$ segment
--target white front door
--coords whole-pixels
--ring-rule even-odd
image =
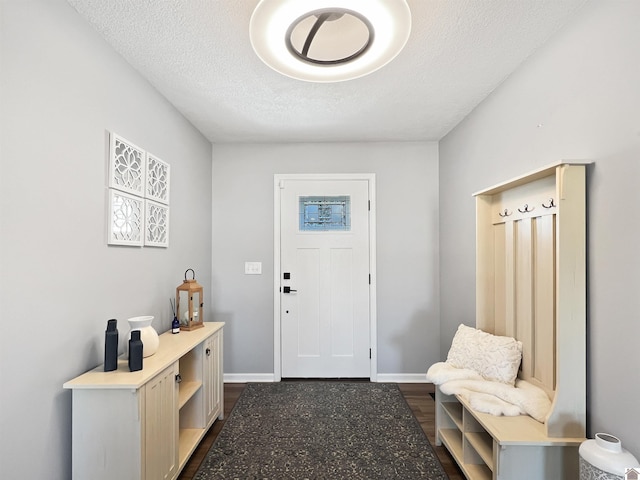
[[[353,378],[370,376],[370,283],[369,188],[368,180],[330,180],[289,179],[280,181],[280,308],[282,377],[329,378]]]

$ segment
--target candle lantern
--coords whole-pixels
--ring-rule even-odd
[[[180,329],[188,331],[203,327],[203,287],[196,282],[194,269],[189,269],[185,271],[185,278],[182,284],[176,288],[176,312],[180,325]],[[188,271],[192,271],[192,279],[187,279]]]

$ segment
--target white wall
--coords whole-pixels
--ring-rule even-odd
[[[428,366],[439,359],[438,262],[438,152],[436,143],[344,143],[346,144],[214,145],[213,160],[213,307],[215,320],[228,322],[225,328],[225,374],[273,373],[273,292],[275,287],[273,281],[273,176],[277,173],[375,173],[377,189],[377,226],[378,374],[424,374]],[[262,261],[264,273],[260,276],[244,275],[244,261]]]
[[[62,383],[103,362],[105,326],[108,319],[117,317],[122,347],[127,330],[126,317],[143,314],[155,315],[154,325],[161,333],[170,326],[169,300],[188,268],[194,268],[202,285],[210,287],[211,241],[211,144],[99,37],[64,0],[7,0],[0,2],[1,27],[0,190],[1,219],[0,252],[0,310],[2,329],[0,336],[0,476],[7,479],[64,480],[71,478],[71,391],[63,390]],[[106,131],[114,131],[172,164],[170,248],[107,247],[105,231]]]
[[[474,211],[473,192],[561,159],[588,159],[594,162],[588,171],[588,378],[589,384],[588,407],[589,435],[602,431],[618,436],[625,447],[640,458],[640,411],[637,400],[640,396],[639,370],[640,308],[640,225],[637,207],[640,203],[640,34],[640,3],[635,1],[592,1],[558,34],[526,63],[440,143],[440,206],[442,354],[446,355],[456,326],[461,322],[473,325],[475,314],[473,292],[475,288]]]

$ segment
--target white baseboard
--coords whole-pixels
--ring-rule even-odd
[[[376,382],[381,383],[428,383],[426,379],[426,371],[425,373],[405,374],[382,374],[378,373],[377,376]]]
[[[224,383],[239,383],[262,382],[275,382],[275,377],[273,373],[247,373],[245,374],[224,374]]]
[[[406,374],[382,374],[378,373],[375,381],[378,383],[428,383],[426,379],[426,373]],[[271,373],[246,373],[242,374],[224,374],[224,383],[239,383],[262,382],[275,382],[275,375]]]

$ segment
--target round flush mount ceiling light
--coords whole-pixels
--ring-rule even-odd
[[[400,53],[407,41],[411,30],[411,13],[405,0],[261,0],[253,12],[250,23],[250,38],[254,51],[264,63],[280,73],[296,79],[313,82],[337,82],[361,77],[379,69],[388,63]]]

